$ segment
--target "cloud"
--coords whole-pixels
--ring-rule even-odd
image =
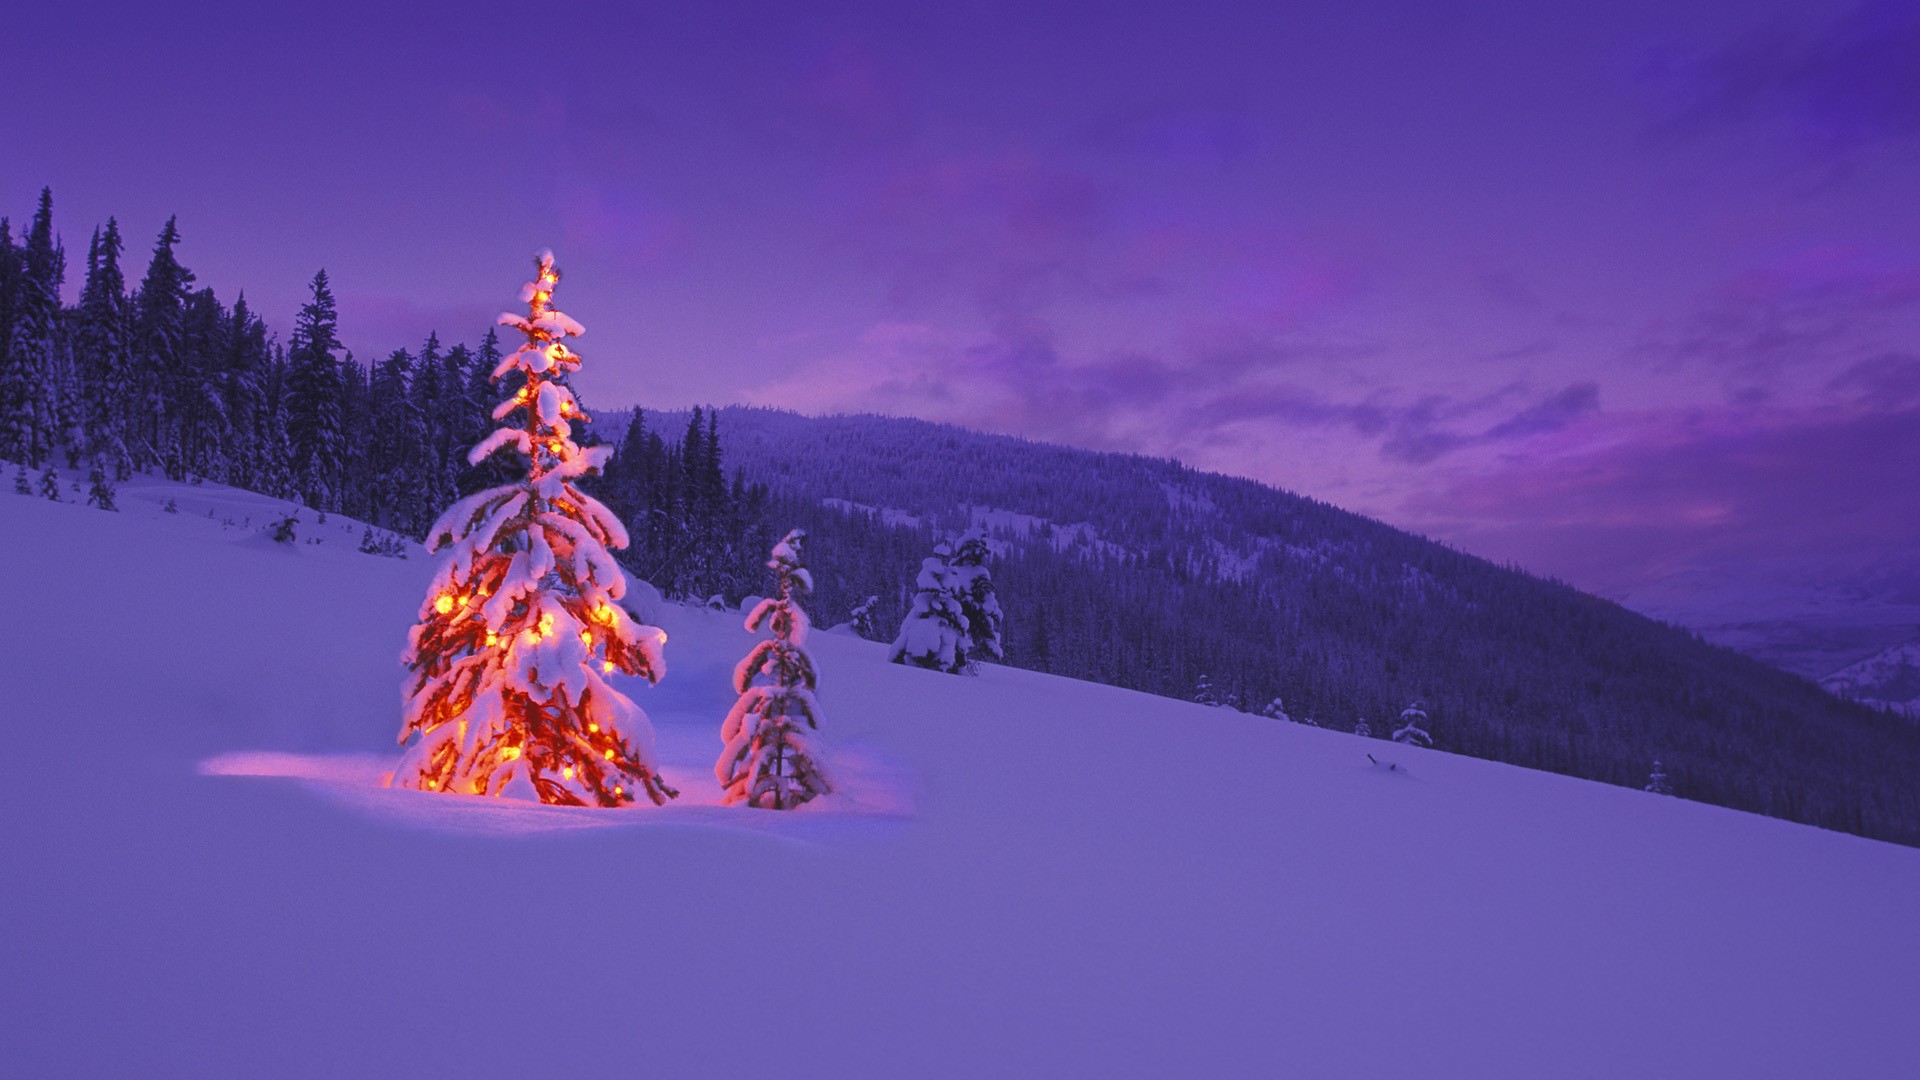
[[[1771,376],[1790,369],[1830,368],[1882,350],[1878,337],[1888,334],[1890,326],[1920,310],[1920,267],[1856,247],[1830,245],[1807,247],[1747,271],[1709,290],[1681,317],[1652,324],[1642,332],[1635,350],[1664,364],[1705,363],[1747,378]]]
[[[1650,580],[1679,565],[1704,558],[1729,563],[1794,554],[1840,556],[1863,565],[1880,556],[1914,562],[1920,539],[1920,408],[1911,401],[1895,407],[1832,404],[1771,409],[1645,410],[1605,415],[1522,453],[1439,473],[1400,506],[1404,521],[1484,554],[1568,578],[1583,587],[1611,592]]]
[[[1888,407],[1900,407],[1920,402],[1920,357],[1910,353],[1889,353],[1856,363],[1830,381],[1827,389],[1832,392],[1854,396],[1861,404]]]
[[[1907,0],[1865,4],[1819,27],[1775,26],[1720,48],[1683,53],[1669,57],[1649,75],[1667,91],[1652,131],[1659,137],[1698,136],[1717,131],[1769,124],[1789,132],[1803,152],[1826,161],[1841,160],[1870,145],[1920,137],[1920,5]]]

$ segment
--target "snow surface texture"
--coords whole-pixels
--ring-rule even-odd
[[[378,788],[390,751],[396,654],[433,566],[357,553],[358,522],[319,544],[278,545],[205,516],[284,509],[260,496],[138,482],[123,486],[121,514],[0,493],[0,558],[17,569],[1,634],[7,723],[44,752],[17,756],[0,796],[5,875],[0,890],[0,1075],[28,1077],[691,1076],[992,1077],[1912,1077],[1920,1046],[1911,1004],[1920,998],[1920,852],[1708,806],[990,665],[972,679],[885,663],[885,646],[835,634],[814,637],[839,791],[793,814],[720,807],[710,771],[733,664],[750,642],[735,614],[666,607],[673,663],[664,684],[634,692],[657,721],[663,769],[686,794],[670,806],[599,811]]]

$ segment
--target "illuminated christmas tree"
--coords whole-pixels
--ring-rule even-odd
[[[518,372],[520,387],[494,410],[494,419],[507,422],[470,451],[474,465],[503,450],[515,450],[527,461],[525,478],[457,501],[430,529],[428,548],[445,554],[402,659],[411,671],[404,688],[403,758],[391,781],[395,786],[509,797],[557,804],[619,807],[643,795],[657,804],[677,794],[661,780],[653,759],[651,726],[644,712],[605,679],[616,671],[657,682],[663,673],[664,632],[635,622],[619,604],[626,579],[607,549],[626,546],[626,532],[612,512],[578,489],[575,482],[603,466],[610,447],[581,448],[572,439],[573,425],[587,422],[567,384],[581,360],[564,342],[584,331],[578,323],[549,305],[559,277],[550,252],[540,254],[536,279],[523,289],[527,315],[504,314],[499,321],[524,333],[527,343],[494,367],[494,383]]]
[[[812,591],[811,575],[804,565],[804,532],[795,529],[774,547],[768,567],[776,573],[777,596],[759,602],[745,622],[750,633],[769,629],[774,637],[758,642],[735,670],[735,689],[741,696],[724,722],[722,733],[726,743],[715,768],[726,802],[770,809],[791,809],[829,791],[830,785],[814,756],[809,729],[817,728],[816,669],[804,647],[809,621],[796,596]]]

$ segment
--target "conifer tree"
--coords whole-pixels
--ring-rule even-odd
[[[627,544],[625,530],[607,508],[580,492],[575,482],[603,466],[609,448],[582,449],[572,440],[573,425],[587,422],[566,382],[581,360],[564,342],[584,328],[549,305],[560,276],[549,252],[537,258],[537,277],[521,293],[529,312],[499,319],[525,334],[526,344],[497,364],[496,381],[518,372],[520,387],[493,411],[502,425],[468,454],[473,463],[511,449],[528,463],[520,482],[483,491],[456,502],[429,530],[428,548],[445,553],[403,658],[408,667],[402,739],[407,748],[391,783],[421,789],[504,796],[549,803],[619,807],[643,795],[657,804],[676,794],[660,777],[652,758],[651,727],[644,713],[602,677],[618,671],[656,681],[663,673],[664,632],[636,623],[617,603],[625,591],[625,577],[606,549]]]
[[[986,563],[992,554],[983,528],[976,527],[967,531],[957,540],[949,561],[949,585],[961,610],[967,637],[966,651],[970,661],[989,656],[997,660],[1004,659],[1002,640],[1002,613]]]
[[[254,313],[241,292],[228,318],[227,351],[222,372],[225,454],[230,470],[229,481],[257,489],[260,464],[260,430],[265,419],[266,389],[264,384],[271,361],[271,353],[264,322]]]
[[[1210,675],[1202,674],[1198,680],[1193,695],[1193,701],[1199,704],[1216,707],[1222,704],[1218,691],[1214,684]]]
[[[1431,736],[1420,726],[1428,719],[1428,715],[1424,710],[1420,701],[1414,701],[1400,715],[1401,727],[1393,732],[1392,739],[1400,743],[1430,747],[1434,745]]]
[[[97,456],[91,463],[89,475],[90,485],[87,503],[107,511],[117,511],[116,492],[108,478],[106,469],[102,461]]]
[[[60,487],[58,473],[53,463],[49,460],[40,476],[40,494],[45,498],[56,502],[60,501]]]
[[[736,668],[733,687],[741,695],[722,726],[725,745],[715,767],[727,804],[743,804],[766,809],[791,809],[831,790],[827,778],[816,760],[810,732],[817,727],[817,669],[804,647],[810,623],[798,599],[812,590],[812,580],[804,561],[804,531],[792,530],[773,548],[767,567],[775,572],[776,595],[759,603],[744,621],[748,632],[770,631],[772,638],[758,642]]]
[[[19,261],[20,270],[12,300],[12,323],[5,357],[0,359],[0,456],[10,457],[37,468],[50,457],[66,435],[61,429],[64,358],[59,342],[60,296],[64,259],[53,234],[51,191],[44,188]]]
[[[81,294],[75,332],[75,360],[80,373],[85,408],[83,415],[84,443],[89,456],[106,462],[120,480],[128,477],[133,463],[127,445],[132,372],[125,277],[119,261],[124,247],[115,219],[110,216],[103,230],[97,230],[89,251],[88,272]]]
[[[1372,737],[1371,727],[1369,722],[1363,717],[1358,717],[1356,723],[1354,730],[1354,734],[1364,738],[1368,738]]]
[[[943,543],[936,546],[934,554],[924,560],[916,582],[917,591],[892,647],[891,662],[953,673],[965,671],[968,663],[965,618],[952,586],[948,562],[949,548]]]
[[[276,398],[268,409],[265,421],[258,435],[257,491],[275,498],[288,499],[296,497],[284,402]]]
[[[181,239],[175,218],[170,216],[157,240],[145,275],[133,303],[133,379],[127,409],[134,421],[131,450],[139,467],[165,465],[170,454],[169,437],[178,419],[178,397],[187,392],[188,382],[181,377],[185,308],[195,276],[179,262],[174,249]]]
[[[1669,778],[1664,771],[1662,763],[1659,759],[1655,759],[1647,783],[1644,788],[1646,792],[1662,795],[1670,795],[1674,794]]]
[[[1263,709],[1263,715],[1269,718],[1286,721],[1291,721],[1292,717],[1285,711],[1283,699],[1279,696],[1275,696]]]
[[[879,598],[878,594],[869,594],[864,601],[852,609],[849,618],[852,628],[857,635],[866,640],[879,640],[879,631],[876,615]]]
[[[33,490],[29,482],[27,469],[25,463],[21,463],[16,466],[14,489],[17,494],[26,495],[33,495]]]
[[[10,361],[12,324],[22,273],[22,254],[14,241],[10,219],[0,215],[0,384],[4,384],[5,368]],[[4,445],[6,416],[0,414],[0,445]]]
[[[340,363],[335,354],[340,348],[337,332],[337,308],[324,268],[310,281],[311,298],[298,314],[288,353],[287,424],[294,472],[305,503],[320,512],[339,508],[335,484],[343,451],[343,408],[345,389]]]

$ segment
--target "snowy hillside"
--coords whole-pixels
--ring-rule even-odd
[[[770,409],[721,408],[715,424],[728,466],[771,489],[771,529],[799,525],[814,535],[822,585],[815,598],[826,621],[844,620],[869,599],[884,637],[904,618],[914,572],[935,542],[975,524],[989,528],[1010,665],[1193,701],[1203,680],[1217,699],[1255,713],[1278,695],[1289,713],[1350,731],[1362,717],[1379,726],[1415,699],[1424,702],[1442,749],[1639,789],[1657,757],[1686,797],[1920,846],[1920,729],[1834,698],[1813,683],[1612,603],[1290,492],[1157,459],[1068,448],[897,417],[806,416]],[[623,485],[622,448],[603,495],[640,537],[660,516],[638,485]],[[692,416],[648,411],[645,424],[693,446]],[[639,568],[672,564],[681,540],[637,541]],[[628,414],[598,411],[595,425],[625,448],[634,442]]]
[[[1821,680],[1821,685],[1835,694],[1920,721],[1920,638],[1890,647],[1866,659],[1835,672]]]
[[[1919,852],[1723,809],[1002,667],[968,679],[883,664],[880,644],[816,634],[827,740],[842,792],[790,815],[721,807],[711,773],[730,670],[749,642],[735,615],[667,606],[668,679],[634,696],[654,716],[665,773],[686,795],[663,809],[565,810],[378,787],[396,755],[400,650],[431,565],[356,553],[358,527],[335,520],[321,544],[276,545],[255,531],[278,507],[247,493],[136,482],[123,489],[121,514],[0,494],[0,559],[16,570],[0,640],[14,766],[0,792],[7,871],[0,909],[0,1072],[27,1077],[495,1075],[1693,1077],[1908,1077],[1917,1058]]]

